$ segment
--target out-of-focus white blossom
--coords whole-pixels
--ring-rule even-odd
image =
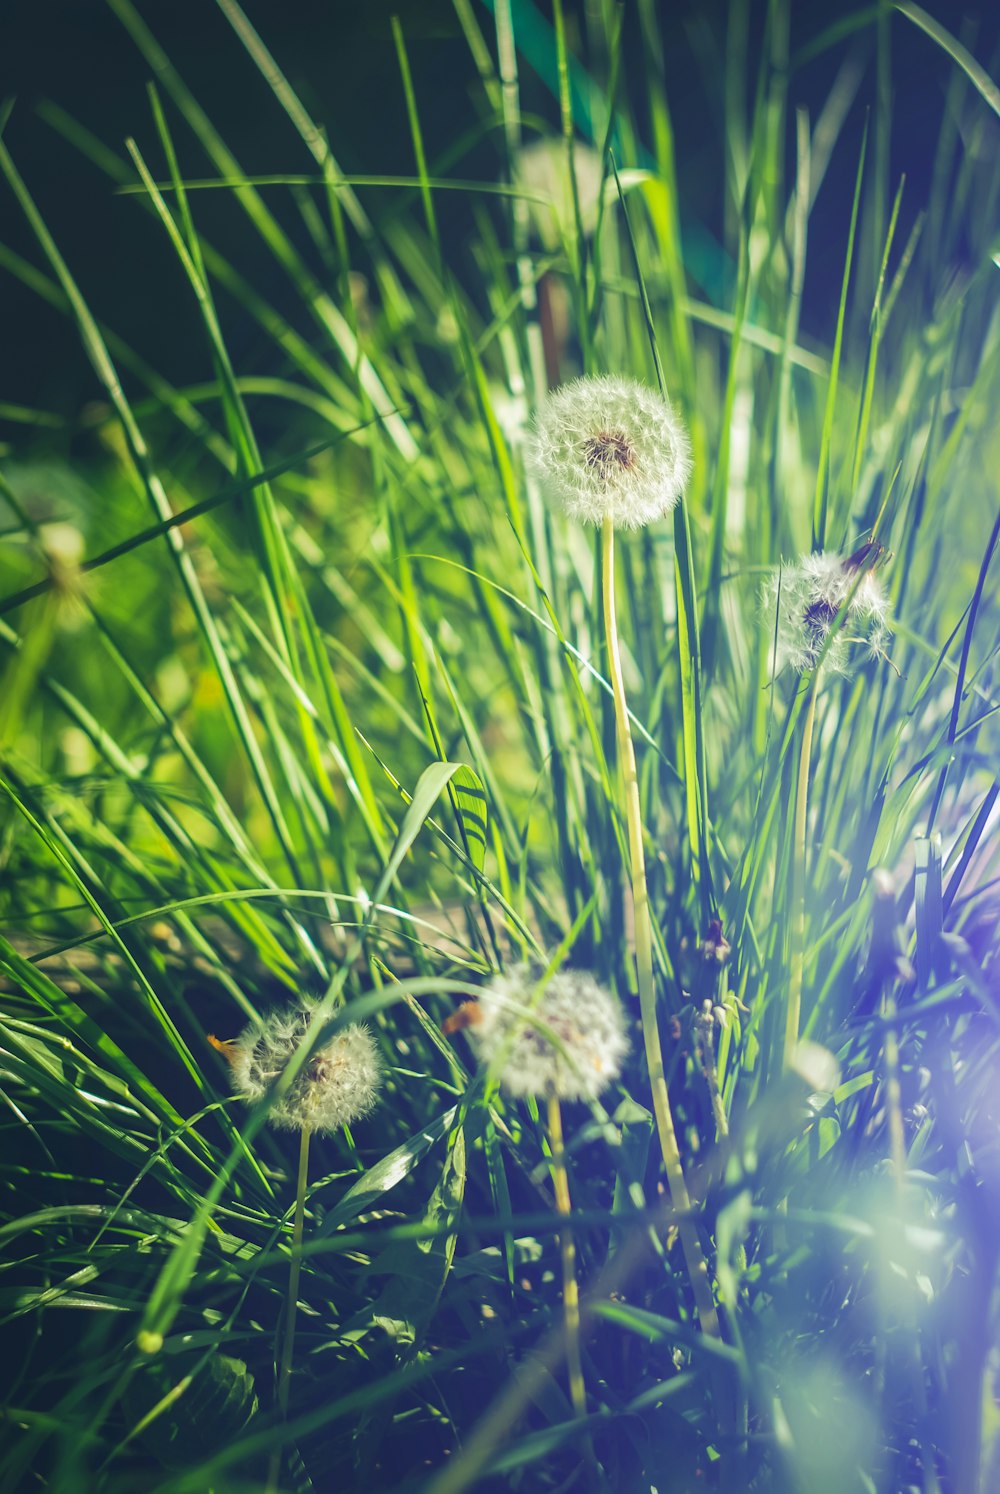
[[[523,189],[536,233],[546,249],[553,251],[574,234],[575,219],[572,189],[565,142],[561,137],[546,137],[536,141],[518,151],[514,164],[515,185]],[[589,237],[596,230],[603,177],[600,157],[597,150],[576,142],[573,157],[581,225],[584,235]]]
[[[381,1065],[376,1044],[366,1026],[354,1024],[339,1030],[330,1041],[314,1051],[296,1076],[287,1092],[270,1107],[267,1120],[280,1129],[334,1132],[368,1112],[374,1105],[381,1078]],[[235,1041],[220,1045],[231,1066],[234,1092],[251,1105],[263,1099],[300,1045],[316,1006],[305,997],[293,1006],[275,1010],[247,1026]]]
[[[525,963],[495,977],[480,995],[475,1022],[469,1032],[482,1060],[496,1069],[503,1088],[513,1096],[557,1097],[563,1100],[595,1100],[618,1075],[629,1046],[624,1011],[619,1001],[586,971],[568,970],[555,973],[540,990],[541,970]]]
[[[807,1039],[799,1039],[789,1059],[789,1068],[803,1079],[813,1091],[832,1093],[840,1083],[840,1067],[834,1054],[820,1044]]]
[[[770,573],[764,585],[762,600],[765,625],[773,626],[777,607],[775,670],[789,668],[799,672],[814,668],[843,607],[849,613],[825,652],[823,667],[841,675],[849,672],[852,651],[860,646],[868,657],[884,657],[889,636],[887,621],[890,603],[878,574],[872,568],[864,569],[853,558],[830,552],[808,554]]]
[[[529,460],[545,495],[575,520],[599,524],[609,517],[615,526],[633,530],[659,519],[675,506],[690,473],[690,445],[686,430],[670,404],[659,393],[638,382],[614,375],[577,378],[549,394],[537,412],[528,450]]]

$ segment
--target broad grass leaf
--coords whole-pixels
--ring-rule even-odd
[[[457,1107],[453,1107],[448,1111],[389,1153],[363,1175],[348,1191],[340,1202],[326,1217],[317,1231],[318,1236],[329,1235],[372,1207],[379,1198],[403,1180],[437,1141],[448,1132],[455,1119]]]
[[[219,1352],[203,1356],[161,1356],[131,1378],[124,1396],[124,1409],[134,1434],[157,1460],[169,1468],[187,1468],[195,1465],[243,1432],[257,1411],[258,1403],[254,1380],[244,1361]]]
[[[460,765],[451,780],[451,790],[460,816],[463,834],[470,859],[478,871],[483,871],[487,841],[488,822],[486,793],[482,781],[470,767]]]

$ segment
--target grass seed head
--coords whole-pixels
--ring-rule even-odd
[[[334,1132],[368,1112],[375,1103],[381,1078],[381,1064],[375,1042],[367,1028],[356,1023],[340,1030],[330,1041],[312,1053],[287,1092],[269,1109],[268,1120],[279,1129]],[[314,1004],[303,998],[294,1006],[273,1011],[250,1025],[228,1047],[235,1093],[251,1105],[263,1099],[299,1047],[315,1009]]]
[[[577,378],[548,395],[538,411],[529,444],[529,461],[546,496],[575,520],[599,525],[609,517],[617,528],[638,529],[664,516],[676,505],[690,472],[690,446],[686,430],[672,407],[659,393],[634,380],[611,376]]]
[[[497,1066],[502,1086],[512,1096],[557,1097],[562,1100],[595,1100],[618,1075],[629,1046],[624,1012],[619,1000],[585,971],[567,970],[554,974],[539,992],[542,969],[524,963],[496,977],[481,993],[477,1020],[469,1033],[483,1062]]]

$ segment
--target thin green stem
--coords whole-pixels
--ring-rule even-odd
[[[288,1409],[301,1264],[301,1251],[304,1228],[305,1197],[307,1185],[309,1152],[311,1130],[304,1126],[300,1135],[300,1146],[286,1311],[279,1365],[277,1388],[277,1405],[283,1421]],[[280,1444],[271,1457],[268,1480],[268,1491],[275,1491],[278,1487],[282,1449]]]
[[[817,694],[818,677],[813,677],[806,709],[800,753],[794,825],[790,970],[784,1049],[784,1063],[787,1068],[799,1038],[804,960],[805,926],[805,870],[809,780]]]
[[[883,998],[883,1015],[886,1020],[884,1048],[886,1095],[886,1104],[892,1173],[900,1203],[904,1200],[906,1183],[907,1153],[902,1107],[899,1046],[896,1020],[896,1004],[890,983],[886,982]]]
[[[637,971],[642,1028],[657,1130],[671,1201],[680,1217],[678,1231],[702,1330],[709,1337],[721,1339],[720,1327],[707,1267],[696,1225],[690,1215],[691,1204],[678,1146],[664,1070],[657,1015],[652,952],[652,935],[646,877],[638,778],[622,672],[615,606],[614,571],[614,528],[610,519],[605,519],[602,534],[602,582],[609,671],[615,709],[619,755],[623,779],[631,871]]]
[[[715,1052],[714,1028],[716,1023],[707,1000],[702,1012],[695,1022],[696,1045],[700,1055],[702,1070],[709,1090],[716,1127],[716,1140],[727,1169],[731,1155],[729,1122],[719,1084]],[[746,1488],[747,1466],[748,1401],[745,1382],[737,1386],[734,1398],[726,1398],[722,1403],[732,1420],[731,1431],[736,1439],[731,1452],[722,1462],[719,1487],[723,1494],[738,1494]],[[737,1320],[738,1290],[728,1299],[723,1286],[725,1278],[720,1274],[719,1289],[720,1301],[730,1314],[730,1320],[735,1327]],[[742,1240],[736,1246],[734,1261],[736,1279],[741,1282],[746,1276],[747,1262],[745,1245]]]
[[[885,1023],[884,1053],[886,1110],[890,1161],[896,1195],[900,1230],[906,1230],[908,1212],[906,1194],[907,1151],[902,1108],[898,1030],[896,1023],[897,1010],[892,981],[886,978],[883,985],[882,1012]],[[917,1316],[912,1301],[904,1307],[907,1358],[905,1373],[921,1430],[924,1494],[940,1494],[940,1485],[935,1469],[933,1452],[924,1430],[927,1424],[927,1394],[921,1358],[920,1340]]]

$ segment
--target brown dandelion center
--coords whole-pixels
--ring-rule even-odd
[[[319,1055],[312,1058],[307,1065],[305,1072],[308,1082],[319,1085],[325,1084],[330,1077],[331,1067],[324,1055]]]
[[[637,464],[635,448],[622,431],[603,431],[589,438],[584,444],[584,454],[586,465],[595,470],[602,479],[610,479],[617,475],[634,470]]]
[[[321,1086],[325,1085],[337,1076],[344,1067],[344,1061],[341,1055],[324,1050],[312,1057],[306,1067],[305,1074],[307,1082]]]
[[[866,566],[873,571],[890,558],[882,545],[876,541],[871,541],[861,546],[843,561],[843,568],[850,574]]]

